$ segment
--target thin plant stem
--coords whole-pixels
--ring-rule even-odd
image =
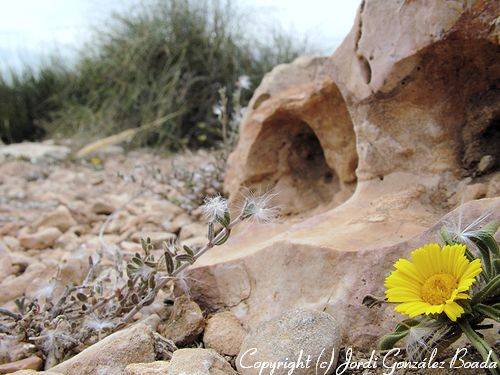
[[[500,371],[498,368],[499,363],[498,358],[495,352],[484,339],[481,338],[472,328],[467,320],[463,320],[462,322],[458,322],[460,327],[471,343],[477,350],[485,362],[489,358],[491,361],[496,363],[496,368],[490,368],[489,370],[492,375],[499,375]]]
[[[124,316],[119,324],[114,328],[116,330],[121,328],[131,321],[136,313],[137,313],[145,306],[153,300],[161,289],[175,276],[179,274],[192,264],[188,263],[185,263],[171,273],[172,274],[158,282],[154,289],[144,298],[130,311]],[[214,239],[203,246],[195,255],[195,260],[199,259],[203,254],[215,246],[217,242],[226,236],[227,232],[243,220],[243,213],[242,213],[232,221],[228,226],[223,228],[215,237]]]

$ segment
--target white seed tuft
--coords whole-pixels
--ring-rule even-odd
[[[262,194],[258,194],[252,191],[247,191],[244,195],[244,209],[243,207],[244,216],[249,218],[249,219],[259,223],[268,223],[272,222],[278,218],[280,210],[279,207],[273,204],[273,201],[277,195],[276,193],[270,191]]]
[[[226,199],[219,195],[210,198],[206,198],[204,203],[202,207],[202,211],[207,219],[212,222],[216,221],[218,219],[223,218],[228,211],[228,203]]]

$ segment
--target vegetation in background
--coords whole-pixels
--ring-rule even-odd
[[[221,128],[213,107],[218,103],[218,91],[224,87],[230,97],[235,92],[239,76],[248,76],[253,88],[259,83],[263,75],[276,64],[290,61],[305,51],[288,36],[269,30],[265,36],[253,34],[246,26],[250,23],[248,17],[232,7],[229,2],[180,0],[163,0],[148,3],[125,14],[114,15],[111,23],[96,30],[93,40],[82,50],[74,68],[64,68],[56,64],[47,65],[38,75],[30,71],[21,75],[14,73],[11,83],[0,77],[0,137],[6,142],[40,138],[46,130],[51,136],[76,136],[88,139],[106,136],[128,129],[159,122],[153,131],[143,132],[137,141],[143,144],[163,144],[171,149],[209,147],[222,140]],[[251,90],[242,90],[240,100],[244,107],[251,96]],[[179,113],[173,118],[162,119],[172,113]]]

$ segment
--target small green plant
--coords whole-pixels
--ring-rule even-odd
[[[391,349],[402,339],[407,338],[406,353],[412,358],[418,360],[435,348],[445,348],[464,334],[485,362],[496,363],[497,367],[489,369],[492,374],[499,374],[498,358],[493,348],[484,339],[481,330],[492,328],[493,324],[485,323],[486,318],[496,322],[500,322],[500,257],[499,246],[494,237],[499,227],[500,222],[494,220],[478,229],[487,216],[483,216],[462,230],[459,225],[445,225],[439,233],[444,244],[442,248],[437,244],[429,244],[412,252],[412,262],[401,258],[395,265],[396,269],[386,280],[386,295],[389,302],[401,303],[396,307],[396,311],[409,315],[410,319],[404,320],[396,326],[394,332],[383,337],[380,345],[382,350]],[[419,274],[422,280],[413,292],[414,274]],[[374,305],[374,298],[364,298],[367,305]]]

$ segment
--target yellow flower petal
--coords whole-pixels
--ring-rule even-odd
[[[444,310],[445,313],[452,321],[456,321],[459,316],[464,312],[464,309],[459,305],[455,302],[450,302],[445,305]]]
[[[395,263],[394,267],[402,274],[411,280],[416,282],[420,282],[422,279],[422,275],[414,264],[405,259],[400,259]]]
[[[456,301],[471,298],[468,292],[482,270],[480,260],[469,261],[465,255],[466,249],[465,245],[447,245],[442,248],[437,244],[431,243],[414,250],[411,254],[411,261],[404,259],[400,259],[394,264],[395,270],[385,279],[386,295],[389,302],[399,303],[395,310],[403,314],[413,317],[424,314],[438,314],[445,313],[451,321],[455,321],[465,311]]]
[[[463,278],[474,278],[481,273],[482,269],[481,266],[481,262],[479,259],[475,259],[475,260],[468,264],[468,266],[465,271],[461,276]]]
[[[412,252],[412,260],[421,275],[425,278],[429,277],[438,272],[437,271],[436,262],[432,260],[434,253],[440,250],[439,244],[433,243],[431,244],[427,244],[422,247],[417,249]]]

